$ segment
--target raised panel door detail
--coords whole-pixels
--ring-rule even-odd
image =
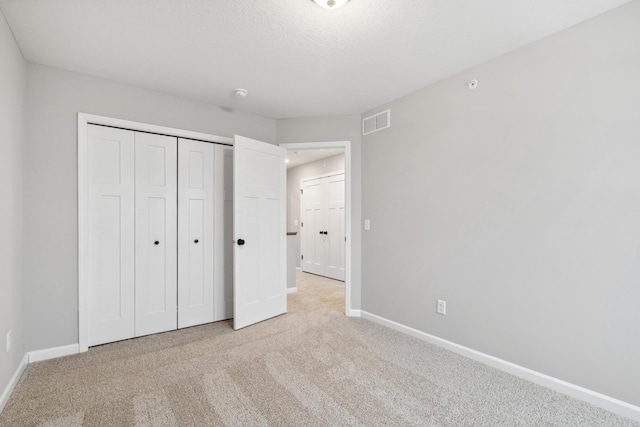
[[[303,271],[324,276],[343,281],[345,277],[345,238],[346,234],[345,225],[345,178],[344,173],[336,173],[320,178],[309,179],[301,181],[301,187],[303,191],[301,200],[303,224],[301,236],[302,240],[302,253],[304,257],[302,264]]]
[[[122,172],[122,147],[123,141],[115,139],[108,139],[108,137],[102,137],[90,142],[91,145],[90,150],[95,152],[93,165],[95,174],[94,176],[97,182],[103,183],[120,184]]]
[[[177,141],[175,137],[135,132],[135,186],[136,190],[135,219],[136,223],[135,238],[136,273],[135,278],[135,335],[139,336],[176,329],[177,325]]]
[[[148,177],[147,184],[151,186],[165,187],[167,182],[167,154],[166,152],[167,146],[148,143],[144,153],[147,159],[147,173]],[[138,133],[138,139],[147,140],[151,138],[144,134]],[[141,135],[145,135],[142,139]]]
[[[215,221],[214,201],[215,191],[215,144],[198,141],[179,139],[178,146],[178,291],[178,327],[182,328],[212,322],[215,318],[214,288],[216,284],[214,275]]]
[[[345,281],[345,253],[346,247],[345,238],[346,234],[345,225],[346,212],[345,195],[345,175],[343,174],[332,175],[325,179],[326,197],[327,232],[329,233],[324,236],[327,249],[326,266],[325,275],[330,278]]]
[[[286,150],[280,147],[236,135],[234,139],[234,242],[234,329],[239,329],[286,312],[287,308],[286,281],[286,255],[285,251],[286,239],[286,171],[285,162]]]
[[[206,304],[205,297],[205,278],[204,270],[206,261],[210,263],[214,260],[205,260],[203,248],[204,248],[203,234],[204,228],[204,200],[200,199],[191,199],[189,202],[189,236],[193,240],[189,246],[189,264],[188,268],[189,274],[188,291],[189,289],[188,303],[189,307],[199,307]],[[214,219],[209,218],[210,221]]]
[[[257,264],[252,265],[248,265],[243,270],[234,271],[238,279],[246,284],[240,297],[245,307],[258,303],[260,300],[260,283],[261,279],[260,268],[262,267],[261,256],[265,255],[266,250],[261,251],[259,246],[260,240],[260,199],[256,197],[251,197],[245,196],[242,201],[242,207],[239,213],[243,216],[242,232],[243,240],[250,241],[241,247],[243,258],[256,260]]]
[[[194,189],[200,189],[204,188],[205,166],[204,152],[200,151],[189,150],[188,154],[189,188]],[[194,141],[189,141],[189,144],[196,142]]]
[[[88,162],[87,209],[88,227],[87,232],[88,322],[88,345],[92,346],[133,337],[135,332],[134,290],[135,286],[134,243],[134,133],[129,131],[94,125],[88,125],[87,158]]]
[[[148,255],[148,261],[138,267],[147,269],[146,273],[148,278],[146,299],[148,299],[148,314],[153,314],[164,313],[169,309],[167,298],[167,287],[173,279],[167,275],[172,269],[167,264],[173,260],[167,258],[167,240],[167,199],[159,197],[151,197],[147,199],[147,218],[143,219],[148,223],[148,236],[152,238],[140,243],[147,247]]]

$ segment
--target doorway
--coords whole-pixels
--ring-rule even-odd
[[[344,273],[344,313],[348,316],[353,315],[351,307],[351,171],[350,141],[329,142],[280,144],[288,150],[287,199],[287,211],[288,281],[288,292],[297,292],[297,280],[305,281],[304,276],[310,273],[303,273],[302,256],[305,256],[302,244],[302,229],[310,223],[304,223],[304,216],[301,203],[302,180],[306,177],[307,181],[323,177],[334,176],[338,173],[342,173],[344,177],[343,191],[344,195],[344,206],[341,212],[343,216],[341,222],[344,226],[342,241]],[[328,245],[328,234],[318,238],[324,239]],[[323,232],[328,231],[323,228]]]

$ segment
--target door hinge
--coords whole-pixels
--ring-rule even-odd
[[[303,221],[302,223],[301,221],[301,227],[305,226],[304,225]]]
[[[301,256],[301,260],[304,260],[304,256],[302,254]]]
[[[303,194],[303,189],[300,189],[301,194]]]

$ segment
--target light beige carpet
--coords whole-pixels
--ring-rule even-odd
[[[146,426],[327,426],[345,425],[388,426],[402,425],[431,426],[638,426],[631,421],[362,319],[350,319],[343,315],[343,283],[304,274],[298,286],[300,292],[289,295],[289,313],[240,331],[233,332],[230,322],[222,322],[100,346],[86,353],[29,365],[0,418],[1,426],[113,426],[117,425]]]

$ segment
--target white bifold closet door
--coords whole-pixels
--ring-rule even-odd
[[[135,249],[136,263],[135,286],[135,335],[139,336],[176,329],[177,323],[177,141],[175,137],[135,132],[135,186],[136,190],[135,217]]]
[[[346,234],[345,223],[346,215],[345,192],[345,173],[333,175],[325,179],[325,189],[326,225],[326,229],[323,235],[327,249],[325,274],[329,277],[343,281],[345,280],[345,266]]]
[[[178,269],[179,275],[178,306],[178,327],[182,328],[214,321],[214,204],[215,182],[215,144],[182,139],[178,143],[178,215],[180,219],[178,233]]]
[[[325,267],[326,249],[323,237],[323,231],[325,228],[326,212],[324,204],[324,187],[321,179],[315,179],[304,182],[302,189],[302,250],[303,258],[301,262],[303,271],[319,275],[325,275]]]
[[[345,225],[345,173],[336,173],[325,177],[306,180],[302,182],[301,187],[303,191],[301,200],[302,210],[302,271],[324,276],[339,280],[345,281],[345,238],[346,234]]]
[[[133,337],[135,333],[135,320],[134,293],[135,289],[134,224],[135,199],[134,170],[134,132],[106,127],[90,125],[88,129],[87,162],[87,234],[85,238],[87,245],[87,277],[89,282],[87,299],[88,313],[88,345],[97,345]]]

